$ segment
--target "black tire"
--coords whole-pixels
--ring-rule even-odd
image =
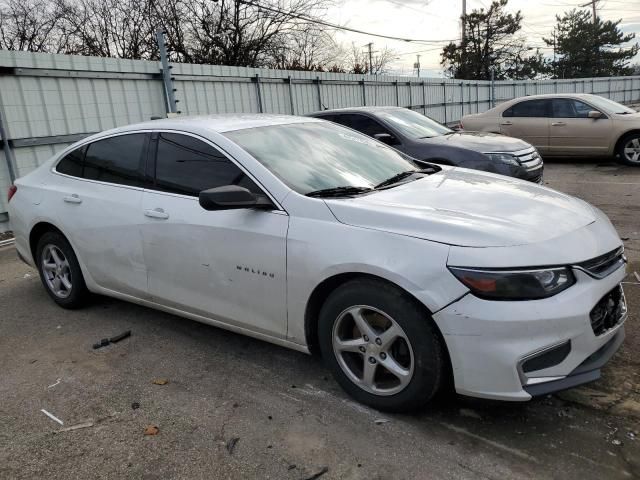
[[[79,263],[72,247],[63,235],[57,232],[50,231],[45,233],[38,241],[36,249],[36,265],[38,269],[42,283],[50,297],[60,306],[67,309],[76,309],[82,307],[86,302],[89,296],[89,292],[86,286]],[[43,264],[43,256],[45,248],[50,245],[54,246],[62,252],[68,264],[68,273],[70,277],[71,284],[71,288],[67,290],[68,295],[64,298],[56,294],[49,284]]]
[[[632,133],[623,137],[619,142],[616,151],[616,159],[619,163],[630,166],[640,167],[640,157],[635,161],[628,158],[625,154],[625,148],[629,143],[635,140],[638,142],[638,146],[640,147],[640,133]]]
[[[379,410],[387,411],[406,412],[424,407],[446,383],[446,374],[449,370],[445,349],[438,331],[430,315],[414,299],[397,287],[383,281],[375,279],[364,278],[349,281],[331,293],[321,309],[319,317],[319,343],[323,359],[337,381],[346,392],[360,402]],[[341,314],[350,307],[363,305],[373,307],[391,317],[403,330],[410,343],[409,347],[413,352],[413,374],[404,389],[391,395],[379,395],[365,390],[352,380],[342,369],[333,348],[334,326]]]

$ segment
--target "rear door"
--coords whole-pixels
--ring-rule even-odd
[[[553,116],[550,131],[550,154],[561,156],[593,156],[604,155],[608,154],[612,127],[612,121],[601,111],[602,116],[596,119],[588,118],[589,111],[600,111],[590,105],[582,101],[570,98],[554,98],[552,102],[553,106]]]
[[[279,337],[286,336],[286,238],[289,216],[281,210],[236,209],[232,210],[206,211],[199,204],[198,196],[201,190],[228,185],[240,185],[257,194],[265,193],[250,176],[214,145],[196,136],[174,132],[154,132],[155,166],[148,170],[149,184],[144,193],[142,210],[145,216],[143,231],[145,261],[148,266],[149,292],[155,302],[229,324]]]
[[[128,133],[97,140],[66,155],[57,165],[55,171],[61,176],[55,187],[55,211],[64,233],[68,236],[93,280],[98,286],[117,292],[144,298],[147,293],[147,277],[143,254],[140,226],[142,218],[141,211],[144,171],[149,133]]]
[[[525,100],[515,104],[503,112],[500,121],[500,130],[503,134],[524,140],[533,145],[543,154],[549,152],[549,139],[550,125],[551,101],[547,99],[535,99],[533,100]]]

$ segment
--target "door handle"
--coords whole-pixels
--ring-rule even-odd
[[[144,215],[150,218],[161,219],[167,219],[169,218],[169,214],[165,212],[162,208],[157,208],[152,210],[148,209],[144,211]]]
[[[564,122],[554,122],[550,124],[553,126],[564,126],[567,124]]]
[[[505,121],[507,122],[502,122],[500,125],[510,126],[514,124],[510,121]]]
[[[64,202],[74,204],[80,204],[83,202],[82,201],[77,194],[71,194],[73,195],[63,197]]]

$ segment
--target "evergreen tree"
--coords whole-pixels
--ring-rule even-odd
[[[545,43],[550,46],[555,46],[556,61],[551,63],[551,73],[556,78],[606,77],[611,76],[629,75],[633,73],[633,69],[630,65],[630,61],[638,52],[639,47],[637,43],[626,48],[621,46],[635,38],[635,34],[624,34],[618,27],[621,21],[603,21],[598,17],[594,23],[591,12],[575,9],[556,18],[555,38],[544,38]]]

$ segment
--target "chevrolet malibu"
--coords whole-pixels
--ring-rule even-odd
[[[597,379],[601,368],[623,342],[626,307],[621,282],[626,272],[621,240],[605,215],[585,202],[535,184],[498,175],[452,167],[422,164],[420,168],[385,144],[341,126],[315,119],[284,116],[239,115],[164,119],[101,132],[69,147],[11,186],[9,209],[18,255],[38,269],[46,292],[60,307],[77,308],[87,300],[90,292],[111,296],[262,339],[303,352],[319,352],[341,386],[357,400],[383,410],[418,409],[450,382],[461,395],[520,401]]]

